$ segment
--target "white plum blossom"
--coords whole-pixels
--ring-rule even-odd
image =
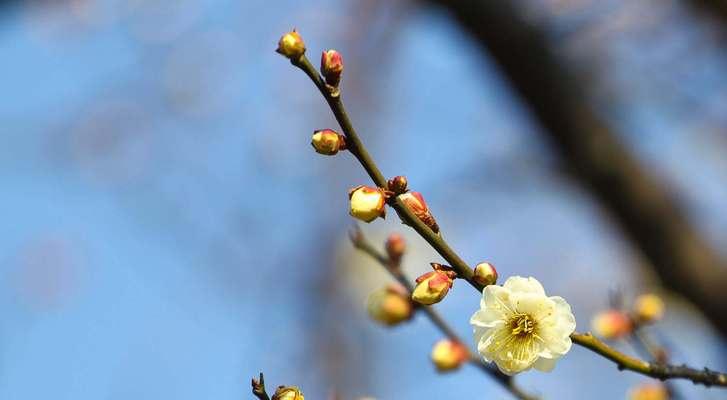
[[[479,310],[472,315],[470,322],[474,329],[474,338],[478,351],[486,362],[494,362],[503,373],[511,375],[534,368],[538,370],[548,372],[553,369],[557,360],[569,351],[572,344],[569,336],[575,330],[576,322],[569,305],[562,297],[556,296],[548,297],[540,283],[534,278],[515,276],[509,278],[502,286],[490,285],[485,287]]]

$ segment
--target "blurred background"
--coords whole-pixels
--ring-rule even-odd
[[[320,95],[304,75],[273,51],[281,34],[295,27],[303,34],[313,62],[328,47],[341,51],[346,62],[342,90],[351,118],[385,175],[407,175],[411,188],[423,192],[449,243],[468,263],[494,262],[503,280],[510,275],[536,276],[550,294],[563,296],[572,304],[580,332],[587,330],[594,314],[608,307],[609,293],[619,289],[627,301],[646,291],[659,293],[667,302],[667,317],[650,332],[668,346],[674,362],[727,370],[724,315],[704,305],[727,304],[684,280],[693,276],[724,277],[727,254],[727,92],[726,13],[712,2],[692,0],[524,0],[481,3],[500,4],[502,32],[479,32],[500,26],[470,20],[479,15],[456,2],[384,1],[58,0],[0,2],[0,48],[2,72],[0,171],[4,183],[0,204],[0,399],[250,399],[249,379],[263,370],[269,388],[282,384],[300,385],[309,399],[374,397],[378,399],[442,398],[505,399],[510,395],[470,365],[453,374],[438,375],[429,361],[430,346],[441,336],[423,316],[389,330],[367,319],[364,303],[368,293],[391,280],[375,263],[352,249],[346,234],[355,222],[347,215],[347,189],[370,180],[348,154],[325,158],[314,153],[308,144],[313,129],[338,128]],[[550,374],[531,372],[518,376],[521,387],[550,399],[617,399],[648,378],[626,371],[576,346]],[[590,164],[570,154],[554,136],[572,134],[570,144],[592,134],[577,123],[560,130],[547,116],[604,122],[595,149],[612,139],[624,145],[617,158]],[[403,232],[410,246],[403,265],[413,277],[428,270],[428,262],[443,260],[392,215],[361,228],[378,245],[391,232]],[[439,308],[462,337],[470,337],[469,317],[479,304],[479,295],[459,283]],[[586,167],[618,163],[624,154],[638,161],[609,187],[590,178]],[[638,194],[642,177],[657,183],[655,206],[638,207],[639,196],[625,196],[617,206],[608,197],[630,187]],[[726,399],[727,392],[676,381],[682,399]],[[664,234],[657,225],[639,233],[640,217],[660,221],[677,217]],[[683,232],[694,253],[673,244],[674,232]],[[704,266],[681,261],[709,248]],[[537,101],[544,94],[554,100],[549,115]],[[515,39],[516,48],[492,44],[491,38]]]

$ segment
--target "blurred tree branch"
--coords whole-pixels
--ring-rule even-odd
[[[542,126],[541,131],[577,182],[596,199],[613,218],[632,242],[650,262],[665,287],[683,295],[700,309],[723,336],[727,336],[727,315],[722,307],[727,303],[727,269],[724,262],[686,218],[680,206],[667,189],[643,168],[614,132],[588,107],[586,98],[546,41],[545,34],[522,17],[511,1],[461,1],[427,0],[450,10],[464,28],[470,32],[482,47],[499,65],[503,74]]]

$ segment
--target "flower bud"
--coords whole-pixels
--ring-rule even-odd
[[[298,387],[291,386],[285,387],[287,386],[279,386],[273,395],[271,400],[304,400],[304,396]]]
[[[394,263],[398,264],[403,256],[406,250],[406,243],[404,239],[399,233],[394,233],[389,235],[385,243],[385,248],[387,253],[389,257]]]
[[[388,285],[386,287],[373,292],[369,296],[367,302],[367,309],[370,317],[374,320],[386,326],[392,326],[398,324],[411,318],[413,314],[413,305],[410,300],[408,295],[402,287],[394,285]]]
[[[491,285],[496,283],[498,276],[497,272],[494,266],[486,261],[475,266],[473,275],[472,279],[477,283],[483,286]]]
[[[352,189],[349,191],[350,207],[350,215],[365,222],[370,222],[379,217],[385,218],[385,197],[383,192],[380,188],[376,188],[362,185]]]
[[[401,194],[406,192],[408,183],[406,176],[397,176],[387,181],[388,189],[397,195]]]
[[[302,38],[299,33],[294,30],[287,33],[280,38],[278,45],[277,52],[282,55],[292,60],[297,60],[304,54],[306,49],[305,44]]]
[[[432,268],[435,270],[422,275],[415,280],[417,284],[412,294],[412,300],[420,304],[429,305],[440,302],[447,294],[453,284],[456,274],[450,267],[432,263]]]
[[[658,383],[645,383],[637,386],[630,390],[628,397],[629,400],[669,400],[670,396],[668,390],[664,384]]]
[[[335,50],[327,50],[322,53],[321,62],[321,73],[324,77],[328,85],[336,87],[339,85],[344,66],[341,54]]]
[[[622,338],[630,334],[634,328],[631,319],[624,312],[617,310],[609,310],[597,314],[593,319],[591,325],[595,334],[609,340]]]
[[[407,192],[397,196],[415,215],[435,233],[439,233],[439,228],[435,220],[422,196],[419,192]]]
[[[335,155],[340,150],[346,149],[344,136],[330,129],[325,129],[323,130],[318,130],[313,132],[311,144],[317,153],[325,155]]]
[[[640,296],[635,300],[634,307],[634,316],[639,323],[651,323],[661,319],[664,313],[664,303],[660,297],[654,294],[645,294]]]
[[[431,354],[431,359],[438,371],[443,372],[451,371],[457,369],[469,359],[469,351],[463,344],[449,339],[443,339],[434,344]]]

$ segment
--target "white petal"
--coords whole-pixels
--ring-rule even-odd
[[[491,308],[481,309],[475,312],[472,316],[470,320],[470,324],[474,326],[485,328],[491,328],[495,326],[500,324],[504,324],[506,317],[503,311],[497,309]]]
[[[543,349],[540,354],[541,357],[546,358],[550,358],[559,357],[565,354],[569,351],[572,346],[572,342],[569,336],[563,337],[556,336],[551,334],[544,333],[539,335],[543,340]]]
[[[527,278],[522,277],[518,276],[514,276],[507,279],[503,286],[504,288],[508,289],[513,292],[522,292],[538,294],[544,296],[545,296],[545,292],[543,287],[536,279],[531,277]]]
[[[547,318],[556,314],[556,306],[553,301],[546,297],[541,295],[530,293],[513,293],[510,298],[516,312],[530,315],[533,318],[537,321]]]
[[[506,314],[506,315],[510,315],[513,313],[513,309],[510,298],[510,292],[508,289],[495,285],[488,285],[483,291],[483,297],[481,301],[481,309],[490,309],[497,310]]]
[[[551,359],[543,358],[539,358],[533,365],[533,367],[537,370],[544,372],[549,372],[553,370],[556,364],[557,358]]]
[[[557,327],[561,330],[564,335],[569,335],[575,330],[576,326],[576,322],[570,306],[562,297],[558,296],[553,296],[548,298],[554,302],[557,316],[556,323]]]

